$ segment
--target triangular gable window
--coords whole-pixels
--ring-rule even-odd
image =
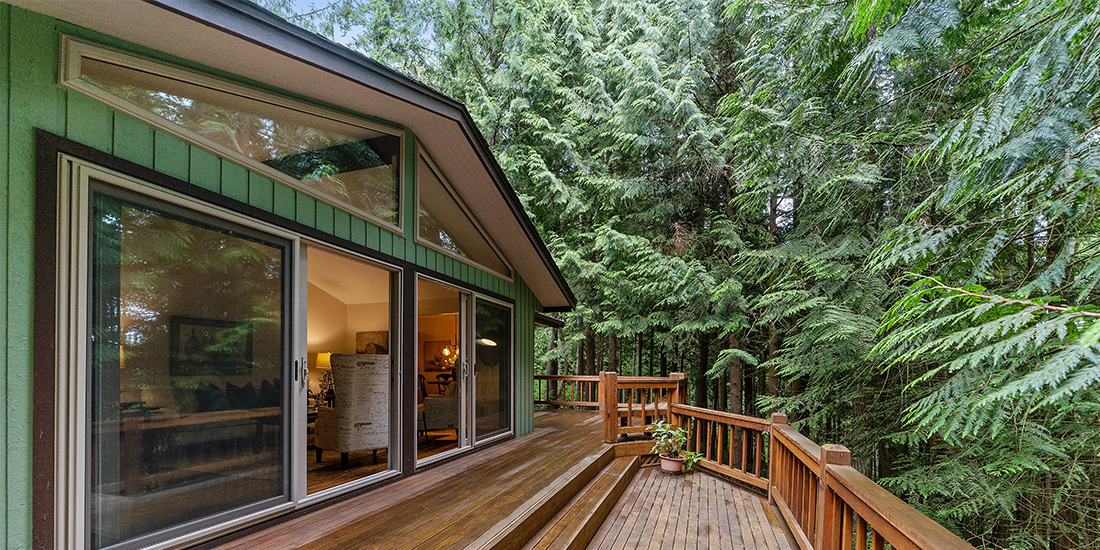
[[[510,275],[510,270],[500,256],[423,155],[418,156],[417,172],[418,176],[419,212],[419,237],[450,254],[477,264],[482,267],[506,276]]]

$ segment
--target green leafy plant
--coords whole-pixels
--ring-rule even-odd
[[[660,419],[657,423],[651,425],[654,442],[653,453],[671,458],[684,458],[684,470],[689,470],[705,457],[700,453],[682,450],[687,440],[687,430],[674,426]]]

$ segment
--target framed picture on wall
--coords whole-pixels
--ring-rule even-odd
[[[251,322],[236,322],[176,316],[170,318],[169,363],[169,372],[171,376],[232,375],[251,374],[253,366],[253,344],[254,328]]]
[[[356,333],[356,354],[370,354],[383,355],[388,354],[389,338],[389,331],[365,331]]]
[[[447,341],[426,341],[424,344],[423,358],[426,371],[442,371],[447,370],[452,366],[448,360],[448,355],[451,350],[451,343]],[[449,353],[444,353],[445,349]]]

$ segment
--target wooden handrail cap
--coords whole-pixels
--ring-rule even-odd
[[[822,463],[827,464],[843,466],[849,466],[851,462],[851,451],[842,445],[828,444],[821,446],[821,459]]]
[[[788,422],[788,418],[786,414],[782,413],[775,412],[771,414],[771,424],[782,424],[786,425]]]

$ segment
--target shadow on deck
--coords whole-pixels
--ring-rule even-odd
[[[639,468],[640,457],[614,458],[614,448],[602,442],[602,425],[597,413],[578,411],[536,412],[535,433],[487,448],[360,496],[307,513],[220,546],[217,550],[282,549],[340,550],[373,548],[398,549],[455,549],[584,548],[584,541],[593,540],[589,548],[659,548],[675,537],[683,537],[684,548],[791,548],[772,512],[761,497],[703,473],[679,477],[663,476],[657,468]]]

